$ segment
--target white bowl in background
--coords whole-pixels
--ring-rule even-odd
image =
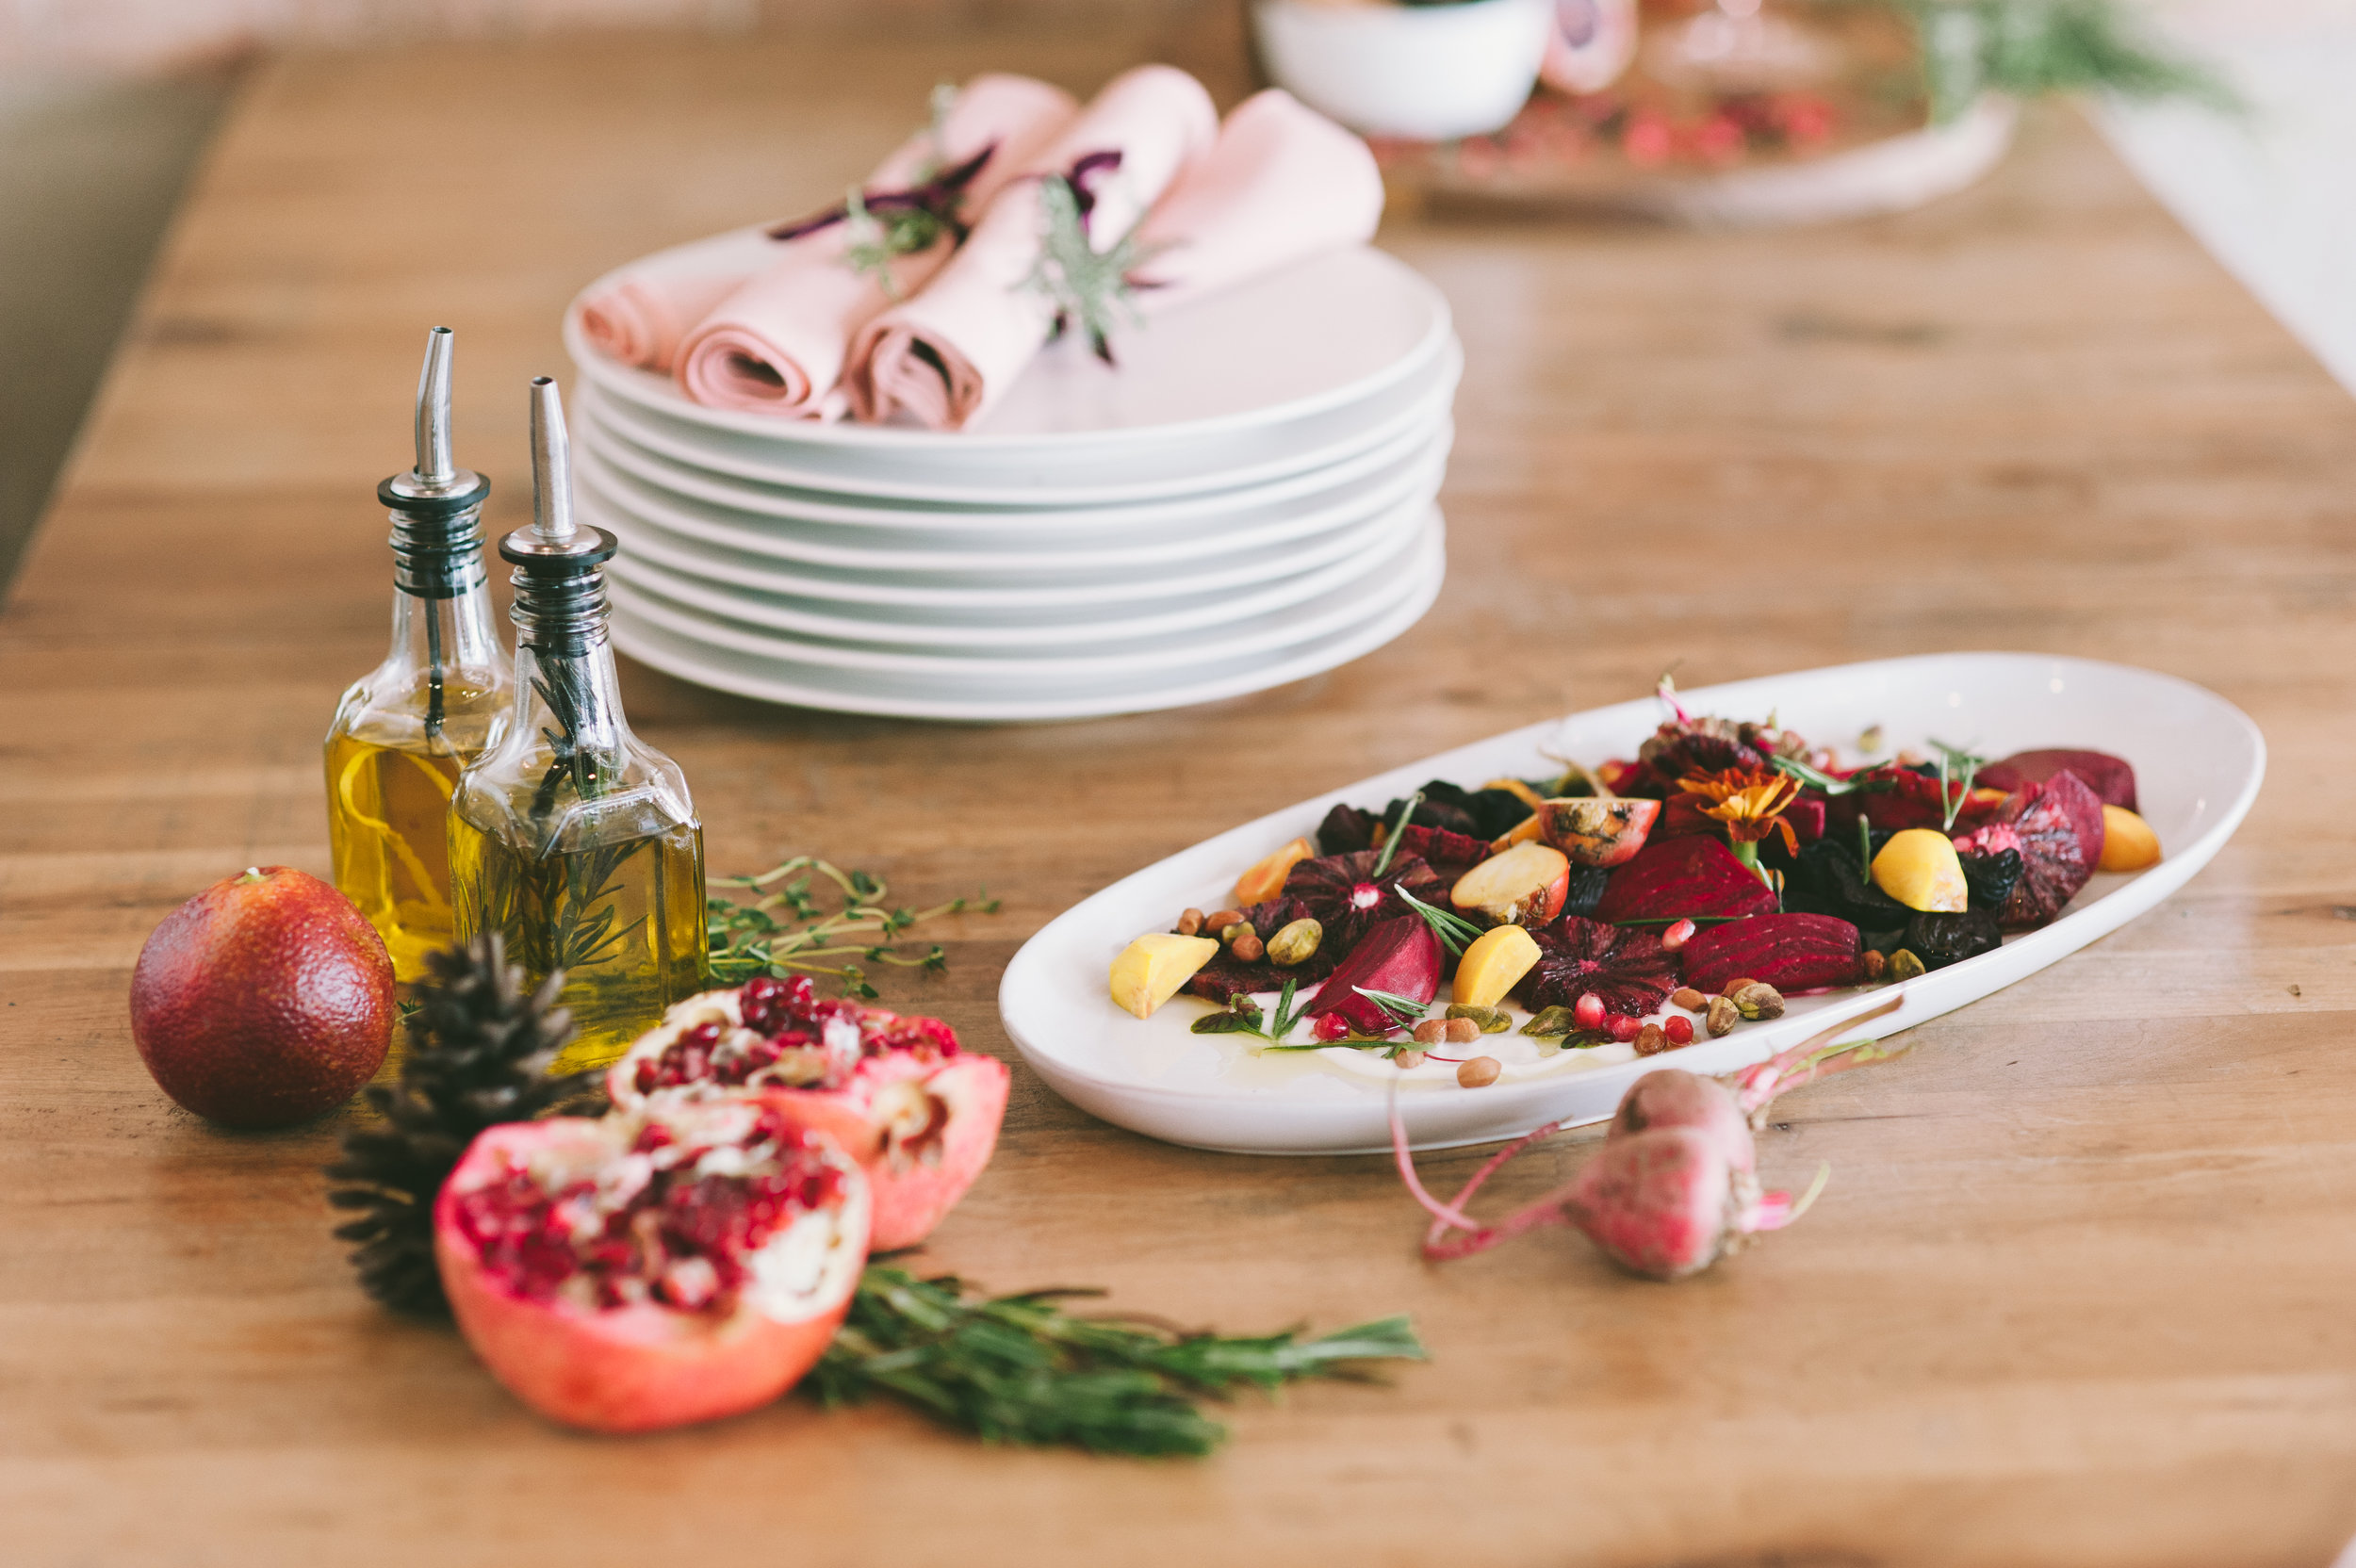
[[[1555,0],[1474,0],[1425,6],[1317,4],[1311,0],[1261,0],[1253,11],[1262,60],[1277,82],[1304,102],[1362,134],[1441,142],[1497,131],[1513,119],[1532,91],[1552,34]]]

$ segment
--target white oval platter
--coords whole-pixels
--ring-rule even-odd
[[[1136,874],[1073,906],[1033,936],[1008,965],[1000,987],[1001,1018],[1023,1057],[1064,1098],[1107,1121],[1173,1143],[1221,1152],[1310,1155],[1386,1150],[1393,1086],[1413,1144],[1430,1149],[1504,1139],[1548,1121],[1604,1119],[1636,1076],[1669,1066],[1716,1075],[1755,1063],[1891,993],[1845,990],[1792,1000],[1785,1017],[1647,1059],[1622,1044],[1548,1053],[1516,1031],[1486,1037],[1480,1049],[1507,1062],[1492,1086],[1464,1090],[1441,1063],[1402,1071],[1377,1056],[1350,1049],[1263,1054],[1245,1037],[1189,1033],[1206,1004],[1182,996],[1141,1021],[1111,1003],[1106,980],[1111,960],[1137,934],[1170,929],[1181,908],[1221,906],[1236,875],[1290,838],[1313,834],[1329,808],[1339,801],[1378,808],[1435,776],[1474,786],[1493,776],[1546,775],[1549,754],[1590,763],[1632,755],[1663,715],[1649,697],[1546,722],[1392,769],[1230,830]],[[1890,747],[1921,746],[1931,736],[1995,757],[2040,746],[2087,747],[2121,756],[2136,767],[2141,810],[2161,840],[2167,858],[2138,875],[2098,874],[2054,923],[2011,938],[1999,949],[1906,984],[1901,1009],[1858,1029],[1854,1037],[1884,1037],[1988,995],[2105,935],[2178,890],[2225,843],[2254,800],[2266,769],[2264,737],[2240,710],[2196,684],[2141,668],[2027,653],[1945,653],[1835,667],[1700,689],[1680,696],[1690,712],[1776,720],[1815,743],[1853,749],[1860,733],[1879,726]]]

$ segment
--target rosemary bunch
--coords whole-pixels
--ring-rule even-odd
[[[843,982],[845,995],[872,999],[878,995],[852,956],[901,968],[938,970],[945,968],[945,950],[934,943],[920,955],[900,951],[899,937],[924,922],[964,912],[997,913],[1001,903],[983,892],[924,909],[885,906],[890,890],[884,881],[859,870],[845,872],[814,856],[799,856],[756,876],[711,879],[712,887],[744,889],[756,896],[741,902],[720,897],[708,899],[708,919],[713,983],[730,987],[759,975],[781,976],[797,972],[834,977]],[[813,888],[813,875],[831,881],[842,895],[842,908],[831,913],[822,907]]]
[[[1936,122],[1952,121],[1989,90],[2026,99],[2059,92],[2100,90],[2133,98],[2188,97],[2223,109],[2237,106],[2235,96],[2215,74],[2195,61],[2173,55],[2152,41],[2118,0],[1891,0],[1915,27]]]
[[[1142,1456],[1205,1455],[1225,1439],[1225,1429],[1201,1413],[1200,1404],[1247,1383],[1268,1391],[1305,1378],[1365,1379],[1373,1361],[1428,1359],[1406,1316],[1392,1317],[1310,1340],[1295,1330],[1258,1338],[1180,1332],[1138,1320],[1070,1315],[1057,1302],[1100,1293],[1055,1288],[982,1299],[953,1275],[922,1280],[895,1266],[869,1266],[844,1325],[805,1384],[829,1408],[861,1401],[877,1391],[892,1394],[943,1422],[996,1443],[1076,1446],[1097,1452]]]

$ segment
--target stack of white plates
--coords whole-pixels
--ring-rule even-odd
[[[696,684],[795,706],[940,719],[1025,720],[1143,711],[1253,692],[1333,667],[1396,638],[1429,608],[1444,575],[1443,523],[1434,503],[1451,438],[1450,403],[1463,361],[1442,296],[1402,263],[1364,249],[1328,254],[1235,290],[1161,314],[1119,338],[1120,367],[1106,368],[1072,341],[1052,346],[984,421],[962,433],[789,421],[693,404],[667,378],[616,365],[589,348],[573,307],[565,339],[581,373],[573,413],[579,509],[622,541],[610,573],[614,640],[634,658]],[[705,272],[759,253],[758,237],[739,234],[676,249],[639,265]]]

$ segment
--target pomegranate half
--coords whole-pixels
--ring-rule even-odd
[[[871,1196],[859,1168],[831,1139],[798,1125],[759,1099],[665,1103],[596,1119],[564,1118],[495,1126],[476,1138],[443,1186],[434,1208],[435,1250],[445,1289],[463,1334],[504,1387],[544,1416],[602,1433],[646,1431],[742,1413],[778,1398],[819,1359],[845,1315],[866,1257]]]
[[[608,1091],[619,1107],[755,1091],[794,1122],[830,1134],[863,1167],[873,1192],[873,1248],[886,1252],[924,1241],[970,1187],[992,1156],[1008,1097],[1009,1073],[995,1058],[963,1052],[947,1023],[839,1000],[820,1000],[806,976],[783,981],[761,977],[735,989],[706,992],[678,1004],[608,1071]]]

